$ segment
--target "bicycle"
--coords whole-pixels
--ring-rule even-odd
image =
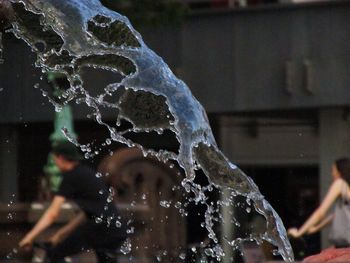
[[[32,249],[33,249],[32,263],[49,263],[50,261],[47,257],[46,253],[52,246],[53,245],[49,242],[34,242],[33,245]]]
[[[50,263],[50,259],[47,256],[47,254],[48,250],[52,248],[52,244],[49,242],[34,242],[33,245],[33,252],[32,263]],[[98,249],[95,251],[97,259],[97,262],[102,263],[117,263],[118,254],[118,250],[114,249]],[[71,258],[68,257],[64,259],[66,263],[72,262]]]

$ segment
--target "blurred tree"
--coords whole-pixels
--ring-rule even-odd
[[[101,0],[101,3],[108,8],[118,12],[128,17],[131,21],[134,26],[138,28],[142,27],[144,25],[179,25],[187,14],[189,10],[187,6],[180,1],[172,0],[106,0]]]

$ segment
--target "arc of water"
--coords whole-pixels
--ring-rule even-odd
[[[184,82],[176,78],[164,61],[146,46],[139,33],[134,30],[127,18],[102,6],[98,0],[13,0],[17,17],[17,21],[13,23],[13,33],[28,43],[38,55],[37,65],[45,71],[57,71],[65,74],[70,82],[72,87],[64,95],[67,99],[66,103],[79,96],[83,97],[86,104],[93,109],[97,121],[109,129],[112,139],[130,146],[136,145],[145,150],[102,121],[99,107],[114,107],[120,110],[118,119],[125,119],[132,122],[134,131],[139,131],[153,129],[160,132],[164,129],[170,129],[175,133],[180,145],[178,154],[166,151],[156,152],[150,151],[160,159],[176,159],[187,175],[187,182],[191,182],[195,175],[195,166],[200,166],[211,181],[220,188],[230,188],[234,192],[253,200],[256,211],[265,216],[267,224],[267,232],[259,238],[264,239],[278,247],[278,251],[286,261],[293,261],[293,253],[281,220],[269,203],[263,197],[254,182],[224,156],[217,146],[204,109],[193,96]],[[120,88],[153,94],[160,105],[162,100],[168,106],[167,118],[165,122],[154,121],[142,127],[138,126],[138,122],[127,114],[122,100],[115,104],[108,103],[103,99],[107,94],[112,94]],[[84,89],[84,84],[80,74],[81,68],[91,66],[120,73],[123,77],[122,82],[109,84],[105,89],[106,93],[94,98]],[[45,51],[39,51],[35,45],[38,41],[45,42]]]

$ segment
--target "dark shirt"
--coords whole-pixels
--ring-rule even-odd
[[[84,211],[88,218],[98,221],[106,221],[109,217],[114,223],[119,217],[116,207],[111,199],[111,193],[101,177],[96,176],[96,172],[89,167],[79,164],[72,171],[62,173],[63,179],[58,191],[56,194],[64,197],[75,202],[80,208],[80,209]]]

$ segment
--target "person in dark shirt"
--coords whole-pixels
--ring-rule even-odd
[[[9,27],[10,26],[10,22],[14,20],[15,16],[12,8],[11,3],[9,0],[0,0],[0,31],[2,31]]]
[[[57,218],[63,203],[67,200],[75,202],[80,208],[81,212],[68,223],[54,234],[49,240],[53,247],[47,253],[51,263],[64,262],[64,257],[76,254],[86,249],[94,249],[100,262],[105,262],[103,253],[98,253],[103,249],[117,249],[126,238],[126,224],[121,218],[113,202],[113,192],[105,184],[100,175],[88,167],[80,164],[81,156],[77,148],[71,142],[60,142],[53,146],[52,150],[54,162],[62,173],[63,179],[58,191],[55,195],[49,207],[34,227],[19,243],[20,247],[31,247],[34,239],[54,222]]]

